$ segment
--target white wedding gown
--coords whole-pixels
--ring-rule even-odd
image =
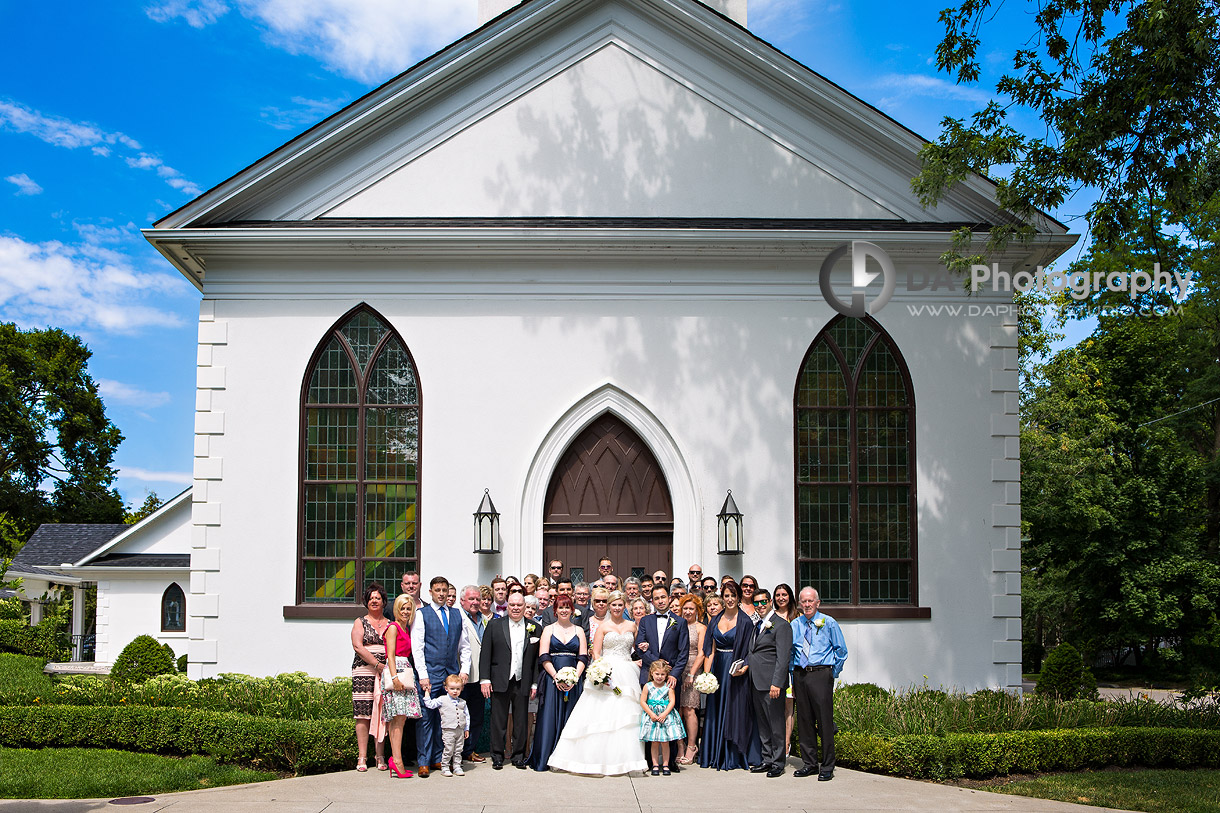
[[[624,633],[607,632],[603,638],[602,657],[612,665],[612,684],[622,689],[621,696],[604,686],[594,686],[586,681],[581,696],[564,727],[559,741],[549,760],[549,766],[574,773],[596,775],[614,775],[646,770],[647,765],[639,735],[639,723],[642,711],[639,701],[641,691],[638,665],[630,659],[634,636]]]

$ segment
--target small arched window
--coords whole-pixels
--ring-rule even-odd
[[[185,632],[185,595],[181,587],[177,583],[173,583],[166,588],[163,594],[161,604],[161,631],[166,632]]]
[[[916,515],[913,392],[908,371],[894,342],[875,320],[837,316],[816,337],[804,359],[795,391],[796,556],[799,584],[815,586],[826,605],[916,605]]]
[[[305,375],[302,396],[302,422],[298,604],[356,602],[369,581],[395,586],[404,572],[418,570],[418,527],[420,435],[420,398],[415,366],[404,342],[381,316],[363,304],[341,318],[320,342]]]

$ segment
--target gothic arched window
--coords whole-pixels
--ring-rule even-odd
[[[185,631],[185,595],[181,587],[177,583],[173,583],[164,590],[161,602],[161,631],[166,632],[180,632]]]
[[[821,331],[804,357],[795,392],[796,555],[799,584],[816,586],[825,605],[916,605],[917,597],[914,402],[909,374],[894,342],[873,319],[838,316]]]
[[[381,316],[363,304],[341,318],[318,345],[305,376],[302,395],[302,424],[298,604],[358,602],[366,584],[375,580],[393,589],[404,571],[418,571],[418,531],[420,438],[420,398],[415,366],[405,343]]]

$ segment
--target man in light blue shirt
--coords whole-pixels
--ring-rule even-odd
[[[820,600],[818,592],[813,587],[804,587],[799,594],[800,615],[792,623],[792,645],[790,665],[793,694],[797,712],[800,744],[804,766],[793,773],[799,778],[817,774],[820,782],[832,780],[835,765],[833,703],[833,682],[840,674],[849,654],[839,625],[834,619],[819,612]],[[819,735],[821,740],[821,759],[819,764],[817,747]]]

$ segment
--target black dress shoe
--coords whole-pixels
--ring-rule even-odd
[[[765,773],[770,770],[770,766],[766,764],[760,764],[750,769],[750,773]]]
[[[680,773],[681,769],[680,768],[677,764],[675,764],[669,767],[673,774],[674,773]]]
[[[829,781],[833,779],[833,769],[832,771],[820,773],[818,777],[818,781]]]
[[[522,769],[523,770],[527,768],[527,763],[524,760],[520,761],[514,761],[513,766],[518,769]]]
[[[492,761],[492,765],[493,769],[497,770],[501,770],[503,767],[503,760],[493,757]]]
[[[784,766],[781,764],[777,764],[770,769],[767,773],[767,777],[772,778],[778,777],[784,774],[785,770]]]
[[[794,776],[800,778],[811,776],[818,773],[818,769],[812,767],[804,766],[794,771]]]

